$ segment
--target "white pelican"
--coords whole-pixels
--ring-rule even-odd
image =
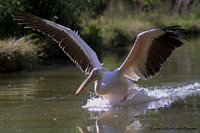
[[[14,16],[13,14],[14,20],[22,21],[18,24],[26,24],[25,28],[31,28],[51,37],[57,42],[62,49],[70,58],[82,71],[89,75],[87,79],[83,82],[77,90],[74,96],[76,96],[82,91],[90,84],[95,81],[95,86],[94,88],[97,95],[102,95],[107,97],[110,99],[122,101],[126,100],[129,95],[128,90],[130,89],[134,89],[134,85],[131,80],[136,80],[141,79],[146,80],[156,75],[160,70],[162,66],[167,60],[175,49],[176,48],[182,46],[183,42],[179,41],[178,38],[182,38],[189,41],[190,39],[179,26],[173,26],[158,28],[146,31],[139,34],[129,54],[121,66],[113,71],[112,72],[102,66],[95,52],[86,44],[82,38],[70,29],[60,25],[53,22],[36,16],[21,10],[18,10]]]

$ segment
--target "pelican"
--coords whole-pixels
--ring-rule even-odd
[[[183,45],[184,43],[178,39],[182,38],[190,42],[190,38],[184,34],[185,30],[184,30],[179,26],[171,26],[159,28],[152,29],[141,33],[137,36],[136,40],[130,52],[125,60],[120,67],[113,71],[109,71],[108,69],[103,67],[98,58],[96,54],[77,33],[74,32],[70,29],[60,25],[48,20],[38,17],[27,12],[18,9],[12,17],[16,20],[21,21],[17,24],[26,24],[25,28],[31,28],[51,37],[58,43],[60,47],[80,69],[84,72],[89,75],[87,79],[83,82],[77,90],[74,96],[77,96],[82,91],[89,85],[94,82],[95,82],[94,90],[97,95],[102,95],[110,99],[114,100],[118,100],[122,102],[126,100],[129,95],[129,90],[134,89],[134,85],[132,81],[136,81],[140,79],[145,80],[149,79],[153,77],[158,74],[163,65],[167,60],[175,49]]]

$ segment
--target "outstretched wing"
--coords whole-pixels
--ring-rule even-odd
[[[16,15],[12,15],[13,18],[14,16],[14,20],[17,20],[21,22],[18,24],[26,24],[25,28],[31,28],[51,37],[57,42],[59,43],[59,45],[62,49],[70,58],[73,62],[75,62],[78,67],[83,71],[88,74],[96,67],[101,67],[101,65],[95,52],[82,40],[80,36],[75,33],[70,29],[60,25],[48,20],[46,20],[31,14],[21,10],[15,11]]]
[[[176,38],[181,38],[185,39],[189,41],[190,39],[188,36],[183,33],[184,31],[178,26],[169,26],[171,27],[166,27],[154,29],[140,33],[137,37],[136,41],[128,56],[122,65],[118,68],[121,73],[125,76],[133,80],[143,79],[145,80],[154,76],[159,72],[162,66],[167,60],[175,49],[175,48],[179,47],[183,45],[183,42],[182,42]]]

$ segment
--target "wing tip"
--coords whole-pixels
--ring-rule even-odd
[[[183,41],[178,40],[182,38],[190,42],[190,37],[185,34],[183,34],[187,31],[183,29],[181,29],[181,26],[169,26],[165,27],[159,28],[166,32],[165,33],[165,34],[157,38],[157,40],[153,43],[155,44],[151,46],[148,53],[151,52],[151,54],[147,56],[147,60],[145,64],[147,73],[143,74],[146,78],[151,78],[155,76],[159,73],[162,68],[163,65],[168,59],[171,55],[175,49],[186,43],[181,42]]]
[[[186,30],[182,29],[181,26],[174,25],[176,26],[169,26],[158,28],[153,29],[148,31],[145,31],[139,34],[138,35],[138,36],[143,37],[145,37],[146,33],[149,33],[149,35],[152,35],[153,39],[152,43],[147,43],[151,45],[147,51],[147,56],[143,57],[146,58],[144,62],[143,60],[140,64],[140,66],[135,66],[135,68],[131,67],[134,71],[131,71],[129,72],[134,74],[135,73],[133,72],[138,70],[140,79],[146,80],[151,78],[155,76],[159,73],[162,68],[163,65],[168,59],[176,48],[181,46],[186,43],[179,40],[180,39],[182,38],[190,42],[190,37],[186,34]],[[124,63],[120,66],[119,70],[124,69],[121,71],[125,71],[127,75],[127,77],[133,80],[135,75],[129,74],[127,66],[130,65],[130,59],[128,65],[127,62],[128,59],[126,59]],[[159,30],[164,32],[155,32]],[[140,36],[140,35],[144,34],[144,36]],[[132,47],[132,52],[134,51]],[[129,58],[129,57],[130,56],[126,57]],[[138,60],[139,62],[140,62],[140,60]]]
[[[168,26],[159,28],[163,30],[166,32],[166,31],[171,32],[177,35],[178,38],[182,38],[190,42],[191,40],[191,39],[187,34],[187,30],[186,30],[182,28],[181,27],[183,26],[175,25],[173,26]]]

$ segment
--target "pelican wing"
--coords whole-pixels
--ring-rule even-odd
[[[137,37],[136,41],[128,56],[122,65],[118,68],[121,73],[127,77],[133,80],[143,79],[145,80],[154,76],[159,72],[162,66],[167,60],[175,49],[176,48],[182,46],[183,44],[184,43],[177,39],[182,38],[188,40],[189,42],[190,38],[186,35],[182,33],[185,31],[179,28],[181,27],[177,26],[169,26],[171,27],[166,27],[154,29],[140,33]]]
[[[46,20],[31,14],[21,10],[15,11],[16,15],[13,15],[14,19],[15,20],[22,21],[18,24],[26,24],[25,28],[31,28],[51,37],[57,42],[59,43],[59,45],[62,49],[70,58],[73,62],[75,62],[78,67],[83,71],[88,74],[96,67],[101,67],[101,65],[95,52],[82,40],[80,36],[75,33],[70,29],[60,25],[48,20]]]

